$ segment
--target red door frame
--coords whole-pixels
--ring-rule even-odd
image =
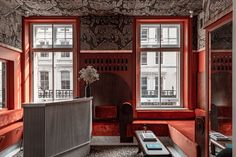
[[[206,46],[205,47],[205,64],[206,78],[206,82],[205,87],[207,96],[206,97],[206,111],[205,128],[206,132],[205,146],[207,147],[206,149],[205,156],[209,156],[209,133],[210,129],[209,124],[209,114],[211,103],[211,98],[210,100],[211,94],[211,33],[218,28],[231,21],[232,21],[232,11],[227,14],[213,23],[205,27],[206,32],[205,33]]]

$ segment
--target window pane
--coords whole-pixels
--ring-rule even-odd
[[[156,53],[158,52],[141,52],[141,54],[146,53],[147,61],[145,65],[143,64],[141,64],[141,69],[140,86],[141,104],[143,107],[147,106],[151,106],[156,107],[154,106],[159,105],[159,89],[157,89],[158,85],[155,83],[159,82],[155,79],[158,78],[159,78],[159,64],[156,63]]]
[[[161,104],[164,105],[179,106],[180,102],[179,95],[180,79],[179,68],[179,52],[163,52],[163,56],[165,59],[164,58],[163,63],[161,66],[162,81],[161,96]]]
[[[146,52],[142,52],[141,55],[141,64],[143,65],[147,65],[147,53]]]
[[[54,47],[57,48],[72,48],[73,42],[73,36],[72,25],[54,25]]]
[[[49,72],[47,71],[41,71],[39,72],[40,74],[40,88],[43,90],[49,90]]]
[[[70,89],[70,72],[68,71],[61,71],[61,89]]]
[[[33,61],[34,63],[33,84],[34,84],[33,91],[33,97],[34,101],[40,102],[41,101],[49,101],[53,100],[53,94],[52,73],[53,73],[52,66],[52,59],[48,59],[46,60],[40,56],[42,54],[39,52],[35,52],[34,55]],[[47,51],[49,58],[53,58],[52,53],[48,52]]]
[[[0,82],[0,109],[5,108],[6,106],[6,86],[7,82],[5,81],[7,81],[6,76],[6,69],[7,71],[6,66],[6,62],[2,61],[0,61],[0,79],[1,77]]]
[[[180,47],[180,25],[178,24],[162,24],[161,27],[161,47]]]
[[[141,25],[141,27],[140,38],[141,48],[156,48],[160,47],[160,25],[158,24],[151,24],[153,25],[148,24],[145,24]]]
[[[180,53],[179,52],[141,52],[141,54],[146,53],[147,61],[146,65],[141,64],[140,88],[141,102],[141,106],[144,107],[159,107],[161,106],[166,107],[171,106],[171,107],[180,105],[180,94],[179,90],[180,84],[180,80],[179,63],[180,65],[179,57]],[[162,63],[160,64],[157,63]]]
[[[70,58],[70,53],[68,52],[61,52],[61,57],[64,58]]]
[[[41,58],[49,58],[49,53],[45,52],[41,52],[40,55]]]
[[[33,48],[52,48],[52,25],[33,25]]]
[[[73,96],[73,61],[72,57],[71,57],[67,59],[66,60],[61,57],[62,53],[63,52],[57,52],[55,53],[54,54],[54,75],[55,79],[54,83],[55,89],[55,99],[60,100],[70,98],[74,97]],[[73,53],[71,52],[65,52],[69,54],[69,56],[72,56]]]

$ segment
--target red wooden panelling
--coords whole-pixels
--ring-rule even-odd
[[[20,56],[21,52],[11,49],[1,46],[0,47],[0,59],[6,60],[7,62],[7,103],[8,109],[17,109],[21,108],[21,75],[20,62],[21,64],[20,58],[21,60]]]
[[[227,72],[232,73],[232,52],[212,52],[211,55],[211,73]]]
[[[95,53],[97,54],[91,53],[81,53],[80,56],[80,63],[79,70],[89,65],[90,65],[97,69],[99,74],[106,73],[110,73],[115,74],[119,76],[128,84],[131,89],[132,85],[132,81],[131,79],[132,73],[132,54],[130,53]]]
[[[16,123],[15,123],[0,130],[0,151],[1,151],[6,148],[16,143],[21,139],[22,139],[23,131],[23,122],[18,122]]]
[[[193,119],[195,118],[195,114],[193,110],[153,110],[155,111],[147,110],[148,111],[142,110],[144,111],[137,111],[138,120],[139,119],[160,119],[158,120],[162,119],[164,120],[171,119],[173,120],[178,119]]]
[[[119,123],[117,122],[93,122],[93,126],[92,133],[93,136],[119,136],[120,132],[119,134]]]
[[[206,67],[205,62],[205,52],[206,54],[205,50],[201,50],[200,52],[199,50],[198,57],[198,72],[205,72],[205,65]]]
[[[0,129],[6,126],[16,122],[20,120],[22,120],[23,116],[23,110],[21,109],[17,109],[19,110],[9,110],[1,112],[0,113],[0,121],[1,121],[0,125]]]

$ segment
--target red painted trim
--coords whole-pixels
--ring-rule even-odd
[[[77,21],[78,19],[78,17],[76,16],[32,16],[28,17],[25,17],[24,20],[25,22],[36,23],[72,23]]]
[[[136,32],[137,32],[136,28],[137,22],[136,24],[136,20],[137,19],[133,18],[133,28],[132,39],[133,39],[132,43],[133,47],[132,46],[133,51],[132,56],[132,76],[131,74],[132,78],[132,96],[133,102],[130,103],[133,104],[133,117],[136,118],[137,118],[136,105],[138,103],[137,100],[137,96],[138,98],[136,90],[138,83],[136,78],[138,70],[136,65],[137,63],[137,54],[136,54],[137,52],[136,47],[137,49],[136,40],[137,42]]]
[[[20,53],[19,52],[5,47],[6,46],[2,47],[0,44],[0,58],[4,60],[6,60],[7,64],[7,105],[8,109],[12,110],[13,109],[17,109],[21,108],[21,101],[20,96],[21,92],[20,89],[21,79],[20,81],[21,76],[20,65],[19,67],[20,61]]]
[[[14,52],[22,53],[22,50],[19,49],[5,44],[0,42],[0,46]]]
[[[7,108],[11,110],[12,109],[14,109],[14,94],[15,96],[14,89],[15,84],[14,77],[14,62],[10,61],[7,61]]]
[[[198,55],[198,72],[204,72],[205,70],[205,50],[203,50],[199,52]]]
[[[204,28],[206,29],[206,35],[205,39],[206,43],[205,63],[206,77],[206,82],[205,86],[206,92],[206,113],[209,113],[211,102],[211,98],[210,100],[211,94],[211,64],[210,60],[211,52],[211,35],[210,35],[212,31],[231,21],[232,21],[232,12],[231,12],[227,14],[213,23]],[[209,155],[209,146],[208,148],[209,140],[209,119],[209,115],[207,114],[205,121],[205,127],[206,133],[205,131],[206,137],[205,142],[206,150],[205,154],[206,156]]]
[[[132,53],[132,50],[80,50],[80,53]]]
[[[230,49],[220,49],[216,50],[211,50],[212,53],[232,53],[232,50]]]
[[[206,109],[206,113],[209,113],[209,99],[210,101],[209,95],[210,97],[209,92],[209,75],[210,77],[209,72],[209,52],[208,54],[209,50],[209,43],[210,37],[209,39],[209,34],[206,30],[206,36],[205,38],[206,44],[205,61],[205,65],[206,79],[205,83],[206,82],[205,86],[206,92],[205,91],[206,95],[206,100],[205,104],[207,104],[205,108]],[[205,118],[205,149],[206,147],[205,152],[205,156],[208,156],[209,154],[209,115],[207,114]]]
[[[233,16],[233,12],[232,11],[230,12],[229,13],[225,15],[221,18],[207,26],[204,28],[209,32],[210,32],[216,29],[229,22],[232,21]]]
[[[206,111],[202,109],[195,109],[195,115],[197,116],[201,116],[205,117],[206,115]]]
[[[73,85],[75,85],[74,88],[74,96],[81,96],[80,89],[80,81],[78,80],[79,76],[78,70],[79,72],[80,68],[80,33],[81,35],[80,19],[78,18],[76,18],[76,36],[77,46],[75,50],[75,56],[74,56],[76,59],[76,63],[74,63],[75,67],[74,69],[77,71],[74,71],[74,73],[76,84]]]
[[[147,119],[154,120],[152,119],[164,120],[171,119],[169,120],[186,119],[191,119],[191,120],[195,118],[195,112],[192,110],[138,110],[137,113],[138,119]]]

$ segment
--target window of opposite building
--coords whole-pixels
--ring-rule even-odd
[[[138,107],[143,108],[176,107],[181,107],[181,87],[180,89],[181,81],[181,69],[180,64],[182,49],[182,29],[181,31],[182,24],[177,22],[171,23],[171,21],[167,23],[156,22],[150,23],[140,22],[136,25],[137,29],[137,33],[140,34],[136,45],[138,45],[137,52],[140,56],[139,66],[140,68],[140,92],[139,103]]]
[[[32,42],[31,49],[33,56],[33,63],[32,74],[33,78],[32,80],[33,88],[32,92],[34,101],[46,101],[67,99],[73,97],[73,58],[74,48],[73,28],[73,24],[68,24],[48,23],[46,24],[34,23],[31,25],[32,31]]]
[[[61,89],[70,89],[70,71],[61,71]]]

